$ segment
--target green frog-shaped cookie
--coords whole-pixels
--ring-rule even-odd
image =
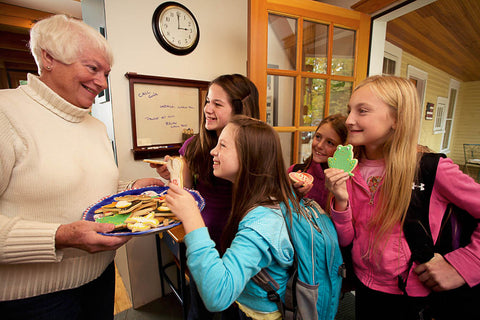
[[[337,149],[333,155],[333,157],[328,157],[328,164],[330,168],[334,168],[341,169],[349,173],[350,176],[355,176],[352,172],[357,165],[359,160],[353,158],[353,146],[349,144],[345,146],[341,145],[337,145]]]

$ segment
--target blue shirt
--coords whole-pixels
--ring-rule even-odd
[[[247,213],[240,223],[238,231],[230,247],[221,258],[215,247],[215,243],[211,240],[206,227],[197,229],[187,234],[184,239],[187,247],[187,264],[207,309],[213,312],[225,310],[236,300],[248,307],[257,311],[270,312],[277,310],[276,304],[268,300],[266,292],[255,284],[251,279],[255,275],[262,269],[266,267],[268,272],[280,286],[278,293],[283,299],[288,278],[288,269],[293,263],[294,251],[288,235],[285,222],[281,210],[265,207],[257,207]]]

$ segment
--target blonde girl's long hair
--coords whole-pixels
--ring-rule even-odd
[[[383,149],[385,164],[385,174],[383,184],[379,192],[379,203],[374,216],[370,223],[374,236],[371,248],[379,248],[380,244],[387,239],[389,234],[398,223],[402,228],[411,198],[412,186],[417,171],[417,144],[420,122],[420,109],[417,92],[413,83],[407,79],[393,76],[372,76],[361,82],[354,90],[368,86],[376,96],[390,107],[396,123],[396,128],[386,142]]]

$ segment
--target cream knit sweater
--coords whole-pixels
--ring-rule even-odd
[[[35,76],[29,73],[28,84],[15,89],[0,90],[0,301],[25,298],[56,291],[78,287],[98,277],[113,260],[114,251],[91,254],[75,248],[55,250],[55,233],[60,224],[65,224],[80,220],[85,209],[103,197],[117,192],[118,182],[118,171],[113,158],[112,147],[103,124],[89,114],[90,109],[82,109],[72,105],[52,91]]]

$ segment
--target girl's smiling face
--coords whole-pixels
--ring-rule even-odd
[[[331,123],[326,123],[321,125],[315,133],[312,143],[312,160],[317,163],[324,163],[328,161],[328,157],[331,157],[335,151],[337,146],[342,142],[340,137],[333,128]]]
[[[368,85],[356,90],[351,96],[349,104],[349,115],[346,121],[348,132],[348,142],[355,146],[364,146],[366,153],[367,159],[378,159],[383,158],[383,146],[396,128],[396,122],[391,107],[377,97]]]
[[[236,145],[235,142],[236,133],[236,129],[235,125],[227,124],[223,130],[222,130],[215,148],[211,150],[210,154],[213,156],[213,172],[216,177],[222,178],[229,181],[234,182],[240,168]]]
[[[207,94],[206,101],[204,108],[205,122],[205,128],[208,130],[215,130],[218,136],[222,130],[227,124],[230,120],[233,114],[233,108],[230,102],[230,98],[224,89],[220,86],[216,84],[212,84],[209,89]]]

